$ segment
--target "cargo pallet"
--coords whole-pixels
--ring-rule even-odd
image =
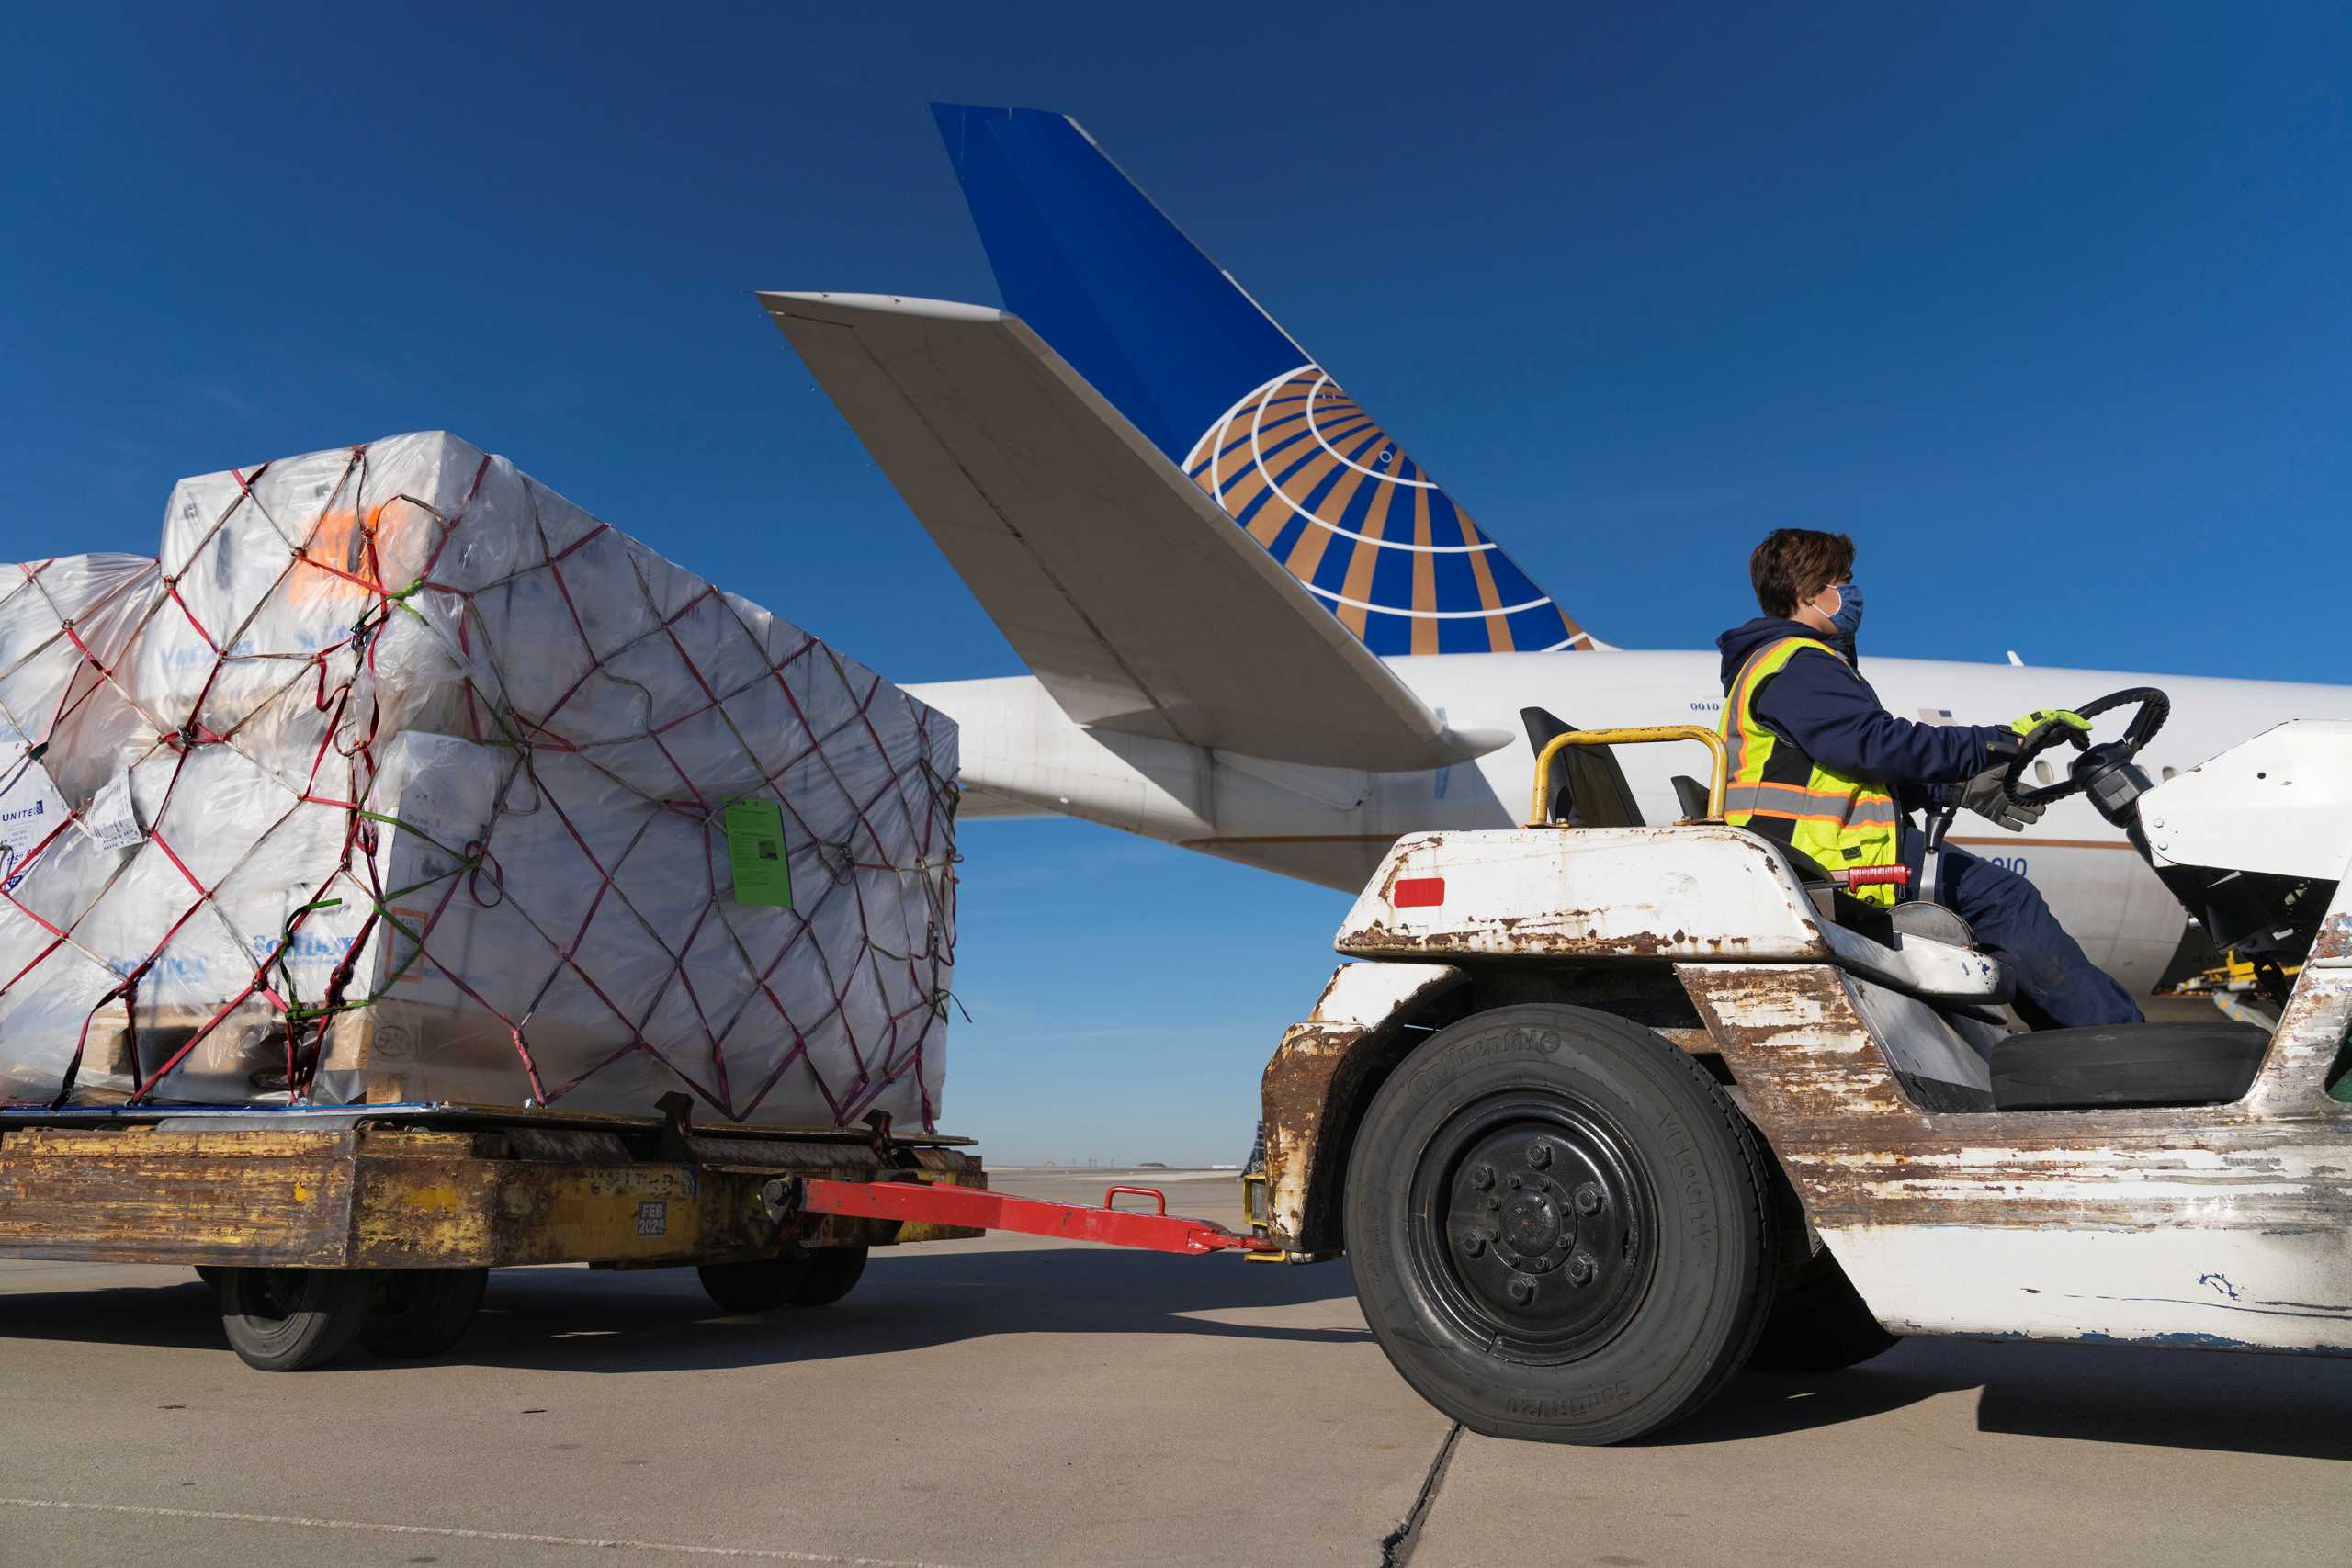
[[[713,1300],[731,1313],[830,1304],[857,1283],[870,1247],[976,1237],[990,1227],[1180,1253],[1270,1251],[1272,1243],[1168,1213],[1154,1189],[1113,1188],[1099,1209],[992,1194],[970,1140],[869,1129],[813,1131],[690,1125],[684,1096],[667,1096],[656,1118],[428,1104],[267,1108],[144,1107],[0,1111],[0,1258],[189,1265],[219,1289],[226,1337],[246,1364],[269,1371],[323,1366],[356,1343],[385,1357],[436,1356],[453,1348],[474,1317],[490,1268],[569,1263],[619,1269],[694,1266]],[[1153,1200],[1149,1214],[1113,1206],[1123,1192]]]

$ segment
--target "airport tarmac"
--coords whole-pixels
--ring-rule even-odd
[[[767,1318],[723,1317],[685,1271],[507,1270],[493,1276],[485,1314],[457,1353],[426,1364],[348,1360],[329,1371],[273,1377],[245,1370],[220,1343],[211,1293],[185,1269],[0,1263],[0,1425],[10,1439],[0,1495],[0,1564],[170,1562],[175,1568],[402,1564],[1065,1563],[1739,1564],[2341,1562],[2352,1552],[2352,1361],[1912,1340],[1860,1369],[1822,1377],[1746,1376],[1700,1417],[1640,1447],[1591,1451],[1460,1436],[1397,1381],[1363,1327],[1344,1263],[1292,1269],[999,1237],[877,1253],[860,1288],[838,1307]],[[1230,1175],[1154,1171],[1178,1210],[1231,1222]],[[1094,1196],[1117,1172],[998,1171],[999,1189],[1067,1200]]]

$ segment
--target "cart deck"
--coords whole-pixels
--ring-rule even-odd
[[[629,1268],[717,1263],[771,1256],[788,1240],[811,1247],[878,1246],[978,1235],[968,1227],[855,1216],[804,1214],[785,1233],[760,1200],[763,1184],[786,1176],[843,1182],[895,1181],[984,1189],[987,1177],[964,1140],[869,1133],[692,1128],[679,1121],[426,1104],[319,1109],[152,1108],[0,1112],[0,1258],[232,1267],[385,1269],[475,1268],[573,1262]]]
[[[217,1284],[229,1343],[254,1368],[286,1371],[327,1364],[355,1342],[390,1358],[437,1355],[455,1346],[480,1305],[490,1268],[562,1263],[607,1268],[696,1267],[707,1293],[730,1314],[831,1305],[855,1286],[871,1247],[976,1237],[993,1228],[1180,1253],[1272,1252],[1272,1243],[1170,1213],[1156,1189],[1114,1188],[1100,1209],[992,1195],[967,1139],[893,1136],[885,1119],[862,1130],[693,1129],[682,1094],[648,1118],[431,1104],[277,1108],[138,1107],[0,1111],[0,1258],[189,1265]],[[1113,1207],[1120,1191],[1151,1199],[1150,1214]]]

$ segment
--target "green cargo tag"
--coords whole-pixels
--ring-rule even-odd
[[[741,905],[792,908],[792,898],[788,861],[780,808],[773,800],[752,799],[727,803],[724,814],[735,901]]]

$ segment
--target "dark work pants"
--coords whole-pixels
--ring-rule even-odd
[[[2033,1029],[2084,1027],[2143,1021],[2142,1010],[2121,986],[2093,964],[2052,913],[2041,894],[2026,877],[1949,845],[1942,852],[1936,901],[1957,912],[1973,929],[1978,943],[2000,958],[2016,983],[2015,1005],[2021,1018]],[[1904,860],[1917,867],[1923,841],[1906,822],[1904,834]]]

